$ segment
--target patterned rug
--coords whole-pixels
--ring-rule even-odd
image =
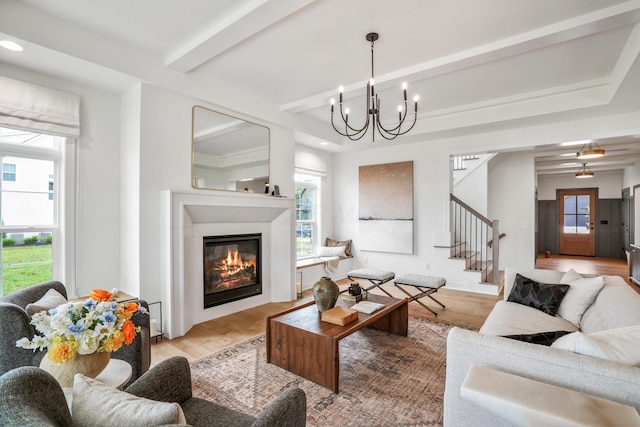
[[[361,330],[340,341],[340,390],[338,394],[274,365],[266,363],[265,338],[263,334],[191,363],[194,395],[250,414],[256,415],[287,386],[298,386],[305,391],[307,398],[307,426],[442,426],[445,374],[445,360],[446,338],[450,325],[409,317],[409,337],[402,337],[367,328]]]

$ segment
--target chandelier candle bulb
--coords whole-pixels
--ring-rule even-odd
[[[403,82],[402,85],[404,100],[406,103],[407,99],[407,86],[406,82]]]
[[[339,101],[341,105],[343,101],[343,93],[344,89],[343,86],[340,86],[339,89]]]

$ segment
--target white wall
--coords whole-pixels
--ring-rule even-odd
[[[563,176],[554,176],[542,175],[538,176],[538,200],[556,200],[556,190],[563,189],[598,188],[598,199],[620,199],[623,179],[623,174],[620,170],[611,172],[594,172],[594,178],[581,179],[576,178],[574,174]]]
[[[64,281],[70,296],[85,295],[93,288],[111,289],[120,285],[120,145],[120,95],[103,91],[92,87],[25,69],[0,63],[0,74],[15,79],[79,95],[81,99],[80,108],[80,136],[78,142],[78,191],[77,195],[78,211],[76,228],[77,234],[75,284],[72,280],[73,274],[67,274],[56,279]]]
[[[488,207],[488,163],[486,157],[482,160],[475,160],[475,162],[480,162],[461,179],[454,185],[453,194],[465,203],[481,214],[486,216]]]
[[[354,240],[354,268],[363,267],[390,270],[396,273],[416,273],[446,277],[448,288],[490,293],[498,291],[483,285],[479,285],[479,274],[463,272],[464,265],[462,261],[448,259],[449,249],[434,248],[434,239],[443,232],[448,230],[449,214],[449,165],[450,145],[445,142],[429,142],[367,150],[354,154],[348,153],[335,155],[334,169],[336,182],[334,219],[336,232],[341,239],[350,238]],[[410,255],[365,251],[359,249],[357,243],[359,239],[358,218],[358,167],[362,165],[390,163],[405,160],[414,160],[414,253]],[[535,175],[533,157],[529,154],[509,154],[492,163],[488,171],[488,218],[500,220],[500,231],[506,233],[508,237],[501,240],[501,270],[506,265],[514,265],[532,269],[534,261],[534,231]]]
[[[353,239],[354,268],[363,267],[390,270],[396,273],[415,273],[441,275],[446,276],[452,284],[459,279],[451,275],[447,265],[441,261],[442,257],[446,258],[445,249],[433,249],[434,233],[446,230],[448,221],[449,189],[449,154],[442,144],[429,142],[429,144],[420,143],[379,148],[353,153],[336,154],[334,163],[335,187],[334,227],[336,236],[341,239]],[[408,255],[368,251],[363,251],[357,246],[360,239],[358,219],[358,188],[359,166],[399,162],[413,160],[414,178],[414,254]],[[431,264],[428,271],[425,267],[427,263]]]
[[[499,231],[507,235],[500,241],[500,269],[503,270],[507,267],[517,267],[521,272],[534,268],[535,260],[535,172],[533,155],[527,153],[511,153],[498,156],[492,160],[489,175],[489,200],[488,217],[492,220],[499,220]]]

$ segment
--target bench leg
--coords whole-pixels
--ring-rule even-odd
[[[406,294],[410,299],[410,301],[414,301],[433,314],[437,317],[437,313],[433,310],[424,304],[419,298],[428,297],[438,304],[444,309],[446,306],[434,298],[431,294],[437,292],[437,289],[429,288],[425,289],[415,286],[413,286],[421,292],[414,295],[410,293],[400,285],[396,283],[396,287]]]

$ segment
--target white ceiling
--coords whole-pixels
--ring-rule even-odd
[[[409,95],[420,94],[419,119],[412,133],[393,142],[400,143],[454,137],[487,130],[495,131],[640,111],[640,0],[404,0],[400,1],[378,0],[106,0],[0,0],[0,37],[22,42],[26,49],[21,54],[0,49],[0,64],[12,64],[97,85],[108,90],[121,92],[140,80],[185,92],[202,93],[205,99],[238,97],[246,103],[225,106],[255,117],[245,106],[248,99],[261,111],[271,111],[268,118],[299,128],[298,141],[332,151],[371,148],[370,138],[356,144],[339,138],[329,124],[329,99],[337,95],[337,86],[344,85],[346,102],[351,108],[350,122],[363,121],[364,85],[370,74],[370,46],[364,36],[373,30],[381,35],[375,46],[375,82],[384,106],[395,117],[402,81],[409,84]],[[618,170],[640,160],[640,139],[634,134],[596,140],[608,152],[600,164],[590,161],[591,170]],[[574,172],[580,163],[565,165],[567,148],[548,145],[534,148],[541,152],[536,164],[540,173]],[[316,146],[321,139],[331,142],[327,147]]]

